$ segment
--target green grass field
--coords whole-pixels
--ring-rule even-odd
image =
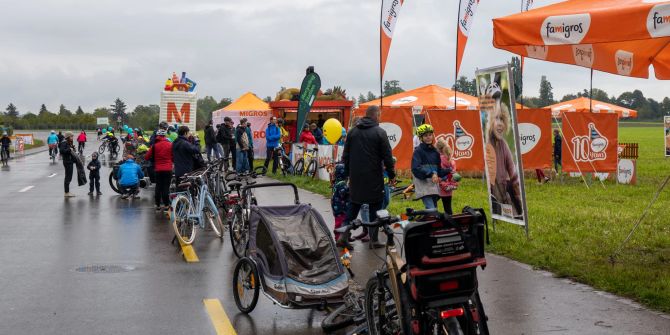
[[[658,188],[670,171],[670,160],[666,160],[663,155],[662,127],[620,127],[620,142],[639,142],[638,181],[637,186],[619,185],[607,180],[603,188],[598,181],[592,182],[589,189],[577,178],[566,178],[562,184],[557,179],[541,186],[534,179],[526,178],[527,203],[529,210],[530,238],[526,238],[523,227],[501,222],[497,223],[495,232],[491,232],[491,243],[487,250],[554,273],[560,277],[568,277],[606,291],[632,298],[646,305],[670,313],[670,184],[662,193],[632,237],[622,250],[615,263],[610,263],[610,256],[627,235],[652,199]],[[453,207],[456,212],[466,205],[488,209],[487,192],[483,179],[463,179],[458,190],[454,192]],[[285,180],[295,182],[299,187],[329,196],[329,186],[327,182],[316,182],[303,177],[286,177]],[[390,207],[391,212],[400,213],[407,207],[422,208],[421,202],[394,198]]]

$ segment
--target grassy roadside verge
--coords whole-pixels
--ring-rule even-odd
[[[558,276],[571,278],[599,289],[632,298],[650,307],[670,313],[670,227],[667,222],[670,212],[670,189],[666,189],[651,208],[646,218],[626,245],[614,264],[610,263],[609,256],[625,238],[652,198],[662,181],[670,172],[670,161],[663,159],[663,145],[660,127],[628,127],[620,129],[620,142],[638,142],[640,146],[640,158],[638,162],[638,182],[636,186],[620,185],[608,180],[603,186],[596,182],[588,188],[578,179],[566,178],[562,184],[557,180],[541,185],[534,180],[526,179],[527,200],[530,220],[530,238],[526,238],[522,227],[504,223],[498,223],[487,250],[554,273]],[[466,179],[454,194],[453,207],[456,213],[466,205],[488,209],[486,186],[482,179]],[[330,197],[329,182],[293,176],[287,177],[270,175],[280,180],[294,182],[298,187]],[[394,213],[400,213],[407,207],[421,208],[421,202],[393,198],[389,210]]]
[[[44,146],[44,141],[39,139],[34,139],[34,144],[29,145],[25,145],[24,148],[26,150],[32,149]]]

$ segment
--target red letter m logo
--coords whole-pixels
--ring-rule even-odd
[[[173,122],[182,123],[189,123],[190,119],[190,103],[184,103],[181,107],[180,111],[177,111],[176,104],[173,102],[167,102],[167,122],[169,123]]]

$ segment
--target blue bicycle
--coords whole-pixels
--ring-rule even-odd
[[[207,222],[218,238],[222,239],[224,227],[219,212],[213,199],[208,190],[206,178],[207,170],[197,170],[192,173],[185,175],[183,181],[178,186],[179,191],[170,195],[173,197],[170,213],[170,220],[177,238],[182,243],[186,245],[192,244],[195,239],[196,233],[196,226],[200,226],[204,231]]]

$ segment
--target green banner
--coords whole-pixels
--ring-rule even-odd
[[[306,121],[308,113],[310,112],[312,105],[321,86],[320,76],[316,73],[311,65],[307,70],[307,73],[302,82],[299,98],[297,117],[297,128],[295,141],[298,142],[302,128]]]

